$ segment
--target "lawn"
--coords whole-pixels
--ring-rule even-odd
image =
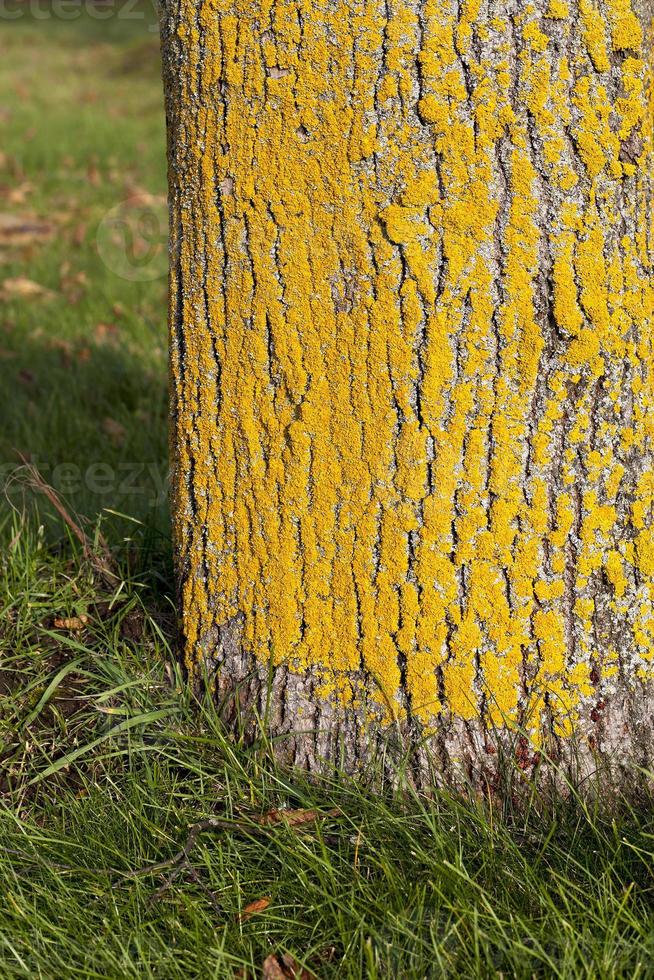
[[[501,802],[468,794],[419,797],[405,787],[358,787],[341,777],[315,784],[276,768],[264,736],[249,748],[224,731],[212,700],[188,689],[176,664],[166,496],[165,151],[157,46],[149,7],[133,8],[141,17],[41,18],[34,3],[17,19],[2,22],[0,197],[0,397],[3,480],[0,557],[0,978],[48,978],[354,978],[493,977],[630,978],[654,976],[654,823],[651,798],[586,802],[572,789],[567,800],[526,795],[519,772],[507,772],[507,790]]]
[[[165,138],[157,37],[151,30],[150,7],[142,8],[142,20],[95,20],[87,15],[74,21],[21,19],[2,22],[2,61],[0,69],[0,110],[3,126],[0,162],[0,294],[4,302],[0,323],[0,460],[6,474],[18,462],[17,451],[27,454],[76,511],[94,517],[106,507],[134,516],[161,530],[165,530],[166,370]]]

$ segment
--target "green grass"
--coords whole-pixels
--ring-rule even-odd
[[[145,4],[143,20],[94,20],[86,15],[74,21],[21,19],[1,23],[0,106],[5,117],[0,164],[0,292],[4,280],[26,277],[52,292],[46,299],[9,299],[0,310],[0,462],[5,476],[17,462],[16,450],[31,456],[51,483],[64,493],[74,510],[93,516],[106,507],[134,515],[165,532],[166,385],[165,170],[165,138],[157,37],[149,30],[152,6]],[[143,248],[159,243],[159,254],[152,267],[159,277],[148,282],[123,279],[124,239],[106,225],[107,214],[139,194],[127,215],[137,232],[145,201],[161,227],[145,233]],[[15,247],[3,240],[1,217],[36,217],[52,226],[49,238]]]
[[[53,293],[43,299],[6,301],[0,313],[0,463],[9,477],[0,528],[0,978],[259,978],[267,956],[287,953],[311,975],[321,978],[525,977],[608,978],[654,977],[654,814],[651,798],[584,803],[579,797],[488,800],[440,793],[429,800],[404,789],[357,787],[341,777],[315,784],[277,768],[264,738],[250,748],[223,731],[215,704],[190,692],[176,665],[165,491],[166,393],[164,279],[126,280],[115,273],[121,245],[102,259],[103,220],[119,202],[138,194],[157,215],[165,188],[164,134],[155,37],[148,21],[83,17],[73,21],[22,19],[1,24],[0,107],[5,124],[0,162],[0,215],[36,217],[53,225],[46,239],[9,247],[0,234],[0,290],[5,279],[30,278]],[[36,500],[16,452],[32,458],[97,544],[101,530],[115,555],[115,580],[101,574],[44,499]],[[198,834],[186,864],[149,868],[172,859],[201,820],[218,824]],[[299,810],[315,811],[315,819],[297,827],[278,815]],[[245,918],[242,910],[264,897],[270,904]],[[126,213],[138,233],[139,208]]]
[[[441,793],[431,800],[389,786],[373,792],[342,779],[313,784],[276,768],[265,740],[249,748],[224,732],[211,699],[193,698],[174,664],[170,610],[161,593],[124,567],[112,588],[105,587],[70,542],[56,555],[29,522],[5,527],[2,569],[2,708],[0,727],[3,802],[0,808],[0,974],[4,977],[258,977],[268,954],[287,953],[318,977],[651,977],[654,958],[654,826],[650,801],[585,804],[573,794],[567,801],[536,798],[520,805]],[[220,825],[198,835],[187,864],[169,881],[174,865],[149,871],[147,866],[172,859],[188,839],[190,828],[211,817]],[[257,822],[264,814],[316,810],[316,820],[301,827]],[[243,908],[266,897],[268,908],[242,920]],[[80,630],[73,630],[74,618],[88,617]]]

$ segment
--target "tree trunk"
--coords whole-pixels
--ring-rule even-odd
[[[615,767],[654,763],[654,534],[652,284],[652,0],[398,0],[167,0],[162,20],[171,190],[171,366],[174,529],[186,662],[193,675],[210,670],[227,711],[264,719],[285,758],[312,771],[334,763],[356,773],[381,754],[389,770],[403,753],[417,783],[464,773],[477,782],[494,778],[503,744],[529,775],[541,758]]]

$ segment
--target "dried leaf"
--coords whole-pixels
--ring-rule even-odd
[[[24,181],[19,184],[9,188],[4,191],[3,196],[7,203],[14,205],[23,205],[33,192],[34,188],[32,184],[28,181]]]
[[[53,225],[29,214],[22,214],[0,213],[0,248],[15,247],[22,247],[47,240],[51,237],[54,231]]]
[[[288,974],[275,955],[269,955],[263,963],[263,969],[262,976],[263,980],[285,980],[288,978]]]
[[[269,907],[271,900],[269,897],[264,897],[248,904],[241,912],[239,918],[241,922],[244,922],[254,915],[262,912]]]
[[[49,342],[48,346],[52,349],[60,351],[61,361],[64,367],[68,367],[71,365],[73,357],[73,348],[70,342],[61,338],[54,338]]]
[[[74,273],[71,272],[70,263],[67,262],[62,264],[60,271],[60,287],[65,296],[67,301],[72,305],[76,305],[84,295],[89,285],[89,279],[85,272],[81,271]]]
[[[101,322],[96,325],[94,329],[94,337],[97,343],[102,343],[115,341],[118,337],[120,331],[118,325],[111,323],[105,323]]]
[[[4,153],[0,153],[0,169],[8,172],[15,180],[22,180],[25,175],[23,168],[18,158],[14,155]],[[11,114],[1,106],[0,108],[0,122],[6,122],[11,118]]]
[[[115,445],[119,445],[123,443],[127,433],[125,428],[121,423],[110,417],[106,417],[101,424],[104,431]]]
[[[89,620],[88,616],[84,615],[79,615],[81,616],[69,618],[56,618],[54,621],[54,627],[57,629],[62,629],[71,632],[79,632],[88,624]]]
[[[144,207],[165,206],[168,199],[163,195],[153,194],[148,190],[131,182],[127,182],[124,187],[125,197],[124,205],[128,208],[133,208],[140,209]]]
[[[79,247],[83,244],[86,238],[87,232],[87,225],[84,223],[79,223],[75,228],[72,236],[73,244]]]
[[[91,186],[96,187],[100,185],[102,180],[100,171],[95,161],[90,161],[87,170],[87,178],[88,182]]]
[[[272,954],[265,959],[263,966],[262,980],[316,980],[315,976],[311,973],[298,965],[294,958],[288,954]]]
[[[22,277],[16,277],[4,280],[0,289],[0,296],[3,300],[18,299],[47,299],[51,298],[56,294],[32,280]]]

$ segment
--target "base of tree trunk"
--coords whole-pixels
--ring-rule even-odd
[[[242,622],[237,618],[221,631],[215,654],[205,660],[224,723],[251,744],[266,739],[279,763],[318,777],[340,774],[368,781],[372,785],[404,783],[425,792],[438,788],[465,789],[496,795],[519,794],[532,788],[581,793],[590,797],[609,792],[635,793],[639,785],[653,782],[652,751],[654,744],[654,685],[636,682],[598,708],[594,702],[578,708],[573,735],[557,732],[554,721],[540,732],[538,749],[518,726],[492,728],[484,717],[468,721],[454,717],[441,717],[437,729],[427,732],[414,717],[391,725],[383,721],[379,706],[371,699],[356,710],[346,706],[336,697],[325,699],[320,693],[325,678],[318,672],[295,673],[286,665],[267,667],[241,647]],[[350,676],[354,688],[363,692],[370,689],[370,678]]]

